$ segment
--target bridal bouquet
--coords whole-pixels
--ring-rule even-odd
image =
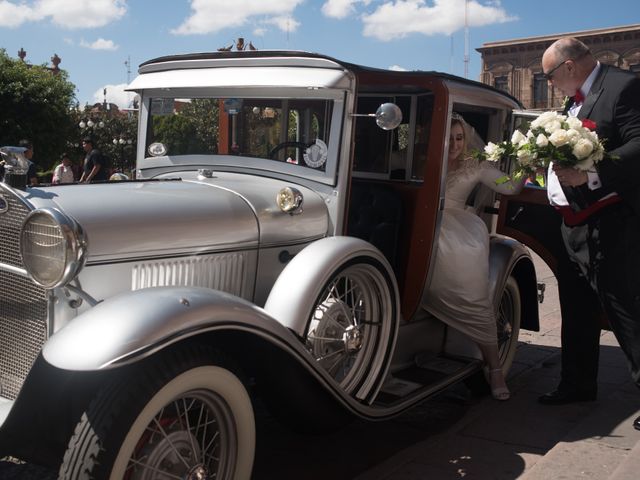
[[[517,162],[512,175],[516,179],[533,174],[540,169],[546,169],[551,161],[563,167],[571,167],[584,171],[592,169],[596,163],[603,159],[605,155],[603,144],[594,130],[596,126],[594,122],[558,114],[557,112],[550,111],[542,114],[529,124],[529,130],[525,134],[518,130],[514,132],[510,141],[504,141],[497,144],[489,142],[480,156],[485,160],[497,161],[504,157],[513,158]]]

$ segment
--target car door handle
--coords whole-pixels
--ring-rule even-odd
[[[516,220],[516,219],[524,210],[524,206],[519,206],[515,213],[510,217],[510,221],[512,222]]]

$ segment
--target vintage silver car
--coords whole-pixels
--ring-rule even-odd
[[[486,141],[503,139],[510,131],[517,101],[509,95],[477,82],[435,72],[395,72],[361,67],[314,53],[243,50],[163,57],[143,63],[129,88],[140,95],[136,180],[17,189],[0,183],[0,454],[55,468],[62,479],[249,479],[252,471],[255,441],[254,399],[258,397],[283,422],[306,429],[337,428],[351,418],[382,419],[396,415],[453,383],[483,376],[480,352],[471,341],[421,309],[434,259],[442,211],[451,112],[461,112]],[[539,329],[535,271],[527,250],[515,240],[495,235],[491,239],[491,286],[499,321],[496,327],[502,364],[507,371],[515,354],[519,329]],[[468,203],[492,225],[496,196],[479,190]]]

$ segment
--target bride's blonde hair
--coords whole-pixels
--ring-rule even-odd
[[[471,171],[479,166],[478,159],[471,155],[471,151],[479,147],[483,148],[483,143],[480,137],[477,133],[474,128],[469,125],[460,114],[456,112],[452,112],[451,119],[451,127],[457,124],[461,126],[463,134],[463,147],[457,163],[457,169],[447,172],[447,186],[456,180],[461,176],[467,175]]]
[[[460,125],[463,135],[463,147],[460,154],[460,160],[462,160],[466,157],[467,153],[467,132],[466,123],[463,118],[460,114],[456,112],[452,112],[450,130],[452,129],[454,125]]]

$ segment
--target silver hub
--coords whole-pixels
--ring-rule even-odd
[[[197,465],[189,472],[185,480],[210,480],[210,477],[207,471],[203,465]]]
[[[343,339],[345,346],[345,350],[350,353],[354,353],[358,351],[362,348],[363,340],[363,336],[360,329],[356,326],[352,325],[347,327],[343,335]]]
[[[146,470],[140,480],[166,480],[173,479],[177,476],[182,477],[184,476],[185,480],[204,480],[208,479],[207,473],[203,466],[199,465],[193,466],[198,462],[201,453],[197,438],[185,431],[175,431],[162,438],[159,442],[152,446],[151,450],[148,454],[148,464],[155,467],[157,471]]]

